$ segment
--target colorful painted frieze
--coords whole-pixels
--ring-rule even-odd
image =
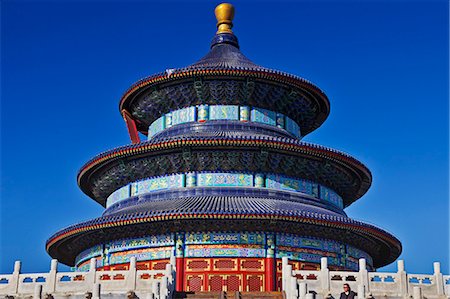
[[[285,119],[285,130],[292,134],[298,138],[300,138],[301,137],[300,128],[298,124],[290,118],[286,116]]]
[[[102,245],[97,245],[83,251],[79,254],[77,256],[75,260],[76,260],[76,264],[80,264],[79,263],[84,261],[89,260],[94,257],[97,257],[102,255],[103,249]]]
[[[254,180],[254,186],[258,188],[262,188],[266,186],[265,183],[265,175],[260,173],[256,174],[255,173]]]
[[[253,175],[249,174],[235,173],[197,173],[198,186],[253,186]]]
[[[182,124],[183,123],[192,122],[196,121],[196,107],[189,107],[178,110],[172,112],[172,125]]]
[[[112,205],[117,202],[127,198],[130,197],[130,186],[128,185],[126,185],[113,192],[110,196],[108,196],[106,203],[106,207],[108,207]]]
[[[239,109],[239,120],[243,122],[248,122],[250,119],[250,108],[247,106],[240,106]]]
[[[266,187],[281,190],[295,191],[304,193],[312,195],[313,193],[313,183],[305,180],[292,178],[279,175],[271,174],[266,175]]]
[[[133,250],[118,252],[111,254],[109,260],[109,264],[112,265],[117,264],[128,263],[131,257],[136,257],[136,261],[156,260],[170,258],[174,250],[174,247],[167,247],[163,248],[159,247],[160,248],[155,248],[141,249]]]
[[[119,189],[111,194],[107,200],[107,207],[132,196],[148,193],[153,191],[176,188],[191,187],[199,186],[206,187],[246,187],[269,188],[279,190],[284,190],[304,193],[331,203],[340,208],[343,208],[343,200],[336,192],[324,186],[320,186],[316,183],[306,180],[289,177],[276,174],[264,174],[260,173],[252,174],[247,173],[223,172],[191,172],[187,173],[177,174],[150,178],[132,183]]]
[[[173,125],[172,122],[172,113],[168,113],[166,114],[165,115],[165,128],[169,128]]]
[[[276,113],[273,111],[268,110],[260,108],[252,108],[251,113],[251,121],[270,125],[275,126],[276,124]]]
[[[199,106],[188,107],[170,112],[155,120],[148,128],[148,139],[167,128],[169,128],[174,125],[190,122],[198,121],[199,122],[205,122],[209,120],[238,120],[244,122],[256,122],[279,127],[285,129],[296,137],[301,138],[300,128],[297,123],[288,117],[280,113],[260,108],[246,106],[228,105],[210,105],[204,104]]]
[[[358,260],[356,260],[351,258],[347,258],[345,261],[345,267],[350,270],[353,271],[358,271],[359,269],[359,264]]]
[[[193,187],[197,186],[197,174],[193,172],[186,174],[186,187]]]
[[[234,233],[208,232],[203,233],[185,233],[185,243],[188,244],[254,244],[265,245],[265,237],[264,233],[254,233],[250,232]]]
[[[148,139],[150,139],[159,132],[163,131],[165,128],[166,123],[165,116],[163,115],[152,123],[149,127],[148,132]]]
[[[277,258],[287,257],[292,260],[316,263],[320,263],[320,262],[322,255],[318,254],[314,254],[302,252],[282,251],[278,251],[276,255]]]
[[[239,107],[234,105],[213,105],[215,106],[210,106],[210,120],[238,120],[239,118]]]
[[[185,178],[185,174],[177,174],[173,175],[165,176],[160,177],[152,178],[137,182],[132,191],[132,195],[136,195],[148,193],[153,191],[167,189],[184,187]]]
[[[141,238],[124,239],[111,242],[106,244],[105,247],[110,253],[127,250],[133,249],[159,247],[170,246],[174,244],[174,238],[173,234],[163,234],[165,235],[160,235]]]
[[[265,257],[265,251],[266,251],[263,247],[255,245],[250,245],[246,246],[242,245],[232,245],[224,246],[222,245],[218,246],[208,245],[190,245],[185,247],[185,257]]]
[[[85,272],[89,271],[90,267],[90,261],[86,261],[88,262],[85,262],[77,267],[76,266],[76,271],[79,272]]]
[[[197,112],[198,118],[196,119],[200,122],[204,122],[208,120],[209,120],[209,106],[207,105],[202,105],[198,106],[198,114]]]
[[[352,246],[348,245],[346,245],[347,254],[352,257],[358,260],[361,258],[367,259],[366,260],[367,264],[372,265],[373,265],[373,261],[370,255],[366,253],[366,252]]]
[[[324,186],[320,186],[320,198],[324,200],[332,203],[337,206],[341,208],[343,208],[343,201],[342,199],[337,193],[330,189]]]
[[[284,129],[285,125],[284,115],[280,113],[277,113],[276,116],[276,126],[280,128]]]
[[[311,248],[323,250],[324,246],[323,244],[328,241],[324,240],[301,237],[289,234],[278,234],[277,233],[276,238],[277,245],[282,246],[294,247],[307,248]]]

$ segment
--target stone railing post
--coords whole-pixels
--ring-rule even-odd
[[[101,285],[98,283],[94,283],[92,293],[92,299],[100,299],[101,297]]]
[[[42,295],[42,284],[35,284],[34,292],[33,297],[33,299],[41,299]]]
[[[130,260],[129,268],[127,278],[127,287],[129,291],[135,291],[136,289],[136,257],[131,257]]]
[[[305,299],[307,292],[307,286],[306,282],[300,282],[299,285],[299,299]]]
[[[315,299],[315,293],[307,293],[305,297],[307,299]]]
[[[17,294],[19,289],[19,284],[20,282],[19,277],[21,269],[21,262],[19,261],[15,261],[14,265],[14,269],[12,275],[11,281],[9,282],[10,286],[8,289],[11,293],[12,294]]]
[[[433,264],[434,272],[434,276],[436,284],[437,291],[437,295],[440,296],[440,295],[444,295],[444,281],[443,276],[440,269],[440,263],[438,262],[434,262]]]
[[[414,286],[413,289],[413,299],[423,299],[422,295],[422,291],[420,287],[418,286]]]
[[[158,291],[159,287],[158,285],[159,283],[158,281],[154,280],[152,284],[152,290],[153,298],[158,299],[159,297]]]
[[[328,262],[327,257],[322,257],[321,260],[320,280],[320,281],[323,292],[324,293],[328,293],[329,290],[330,292],[330,279],[329,275]]]
[[[170,263],[173,267],[174,269],[176,266],[176,259],[175,255],[172,254],[170,257]]]
[[[283,290],[285,291],[287,299],[292,299],[291,276],[292,278],[292,265],[287,264],[284,268],[283,266],[283,272],[282,272],[284,284],[285,285]]]
[[[397,276],[399,279],[398,283],[397,283],[399,286],[399,292],[400,292],[399,296],[406,297],[408,294],[408,284],[407,275],[405,269],[404,261],[402,260],[398,260],[397,263]]]
[[[96,260],[95,258],[91,258],[90,261],[89,270],[86,276],[86,282],[85,280],[86,286],[86,291],[89,292],[92,290],[96,281]]]
[[[169,281],[170,283],[173,279],[172,265],[170,264],[166,264],[165,269],[166,276],[167,276]]]
[[[290,295],[292,297],[287,299],[298,299],[297,281],[296,277],[295,276],[291,276],[289,279],[289,283]],[[290,266],[291,268],[293,267],[291,266]],[[292,269],[291,272],[292,274]]]
[[[167,295],[165,296],[171,297],[175,286],[174,282],[175,278],[172,265],[171,264],[167,264],[165,270],[167,278],[168,278],[167,283]]]
[[[291,275],[287,273],[288,259],[288,257],[282,257],[282,289],[283,291],[287,291],[287,287],[286,283],[288,275],[290,276]]]
[[[160,298],[163,299],[167,298],[168,294],[168,278],[167,276],[163,276],[162,278],[160,290]]]
[[[369,292],[370,291],[369,286],[368,272],[366,268],[366,260],[362,258],[363,259],[359,259],[359,270],[358,277],[359,275],[358,284],[358,290],[362,290],[362,291],[361,295],[358,291],[358,293],[359,298],[365,298],[365,291]]]
[[[50,271],[47,278],[46,279],[46,291],[49,295],[50,294],[55,292],[56,284],[56,279],[58,262],[56,259],[52,259],[51,262]]]
[[[366,294],[364,285],[360,284],[358,284],[357,289],[358,298],[364,299]]]

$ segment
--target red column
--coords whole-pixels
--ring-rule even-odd
[[[271,233],[267,233],[269,234],[266,234],[266,257],[265,262],[266,260],[265,271],[265,291],[269,292],[271,291],[275,291],[276,289],[276,274],[276,270],[275,247],[276,247],[275,242],[275,235]]]
[[[181,292],[184,291],[184,271],[185,267],[184,256],[184,246],[185,248],[184,239],[184,233],[177,233],[175,237],[175,245],[176,267],[176,279],[175,288],[177,292]]]
[[[126,124],[130,138],[133,144],[139,143],[140,141],[139,133],[138,133],[135,120],[133,120],[131,116],[126,110],[122,110],[122,114]]]
[[[184,257],[177,257],[176,260],[176,291],[179,292],[184,291]]]
[[[272,257],[266,257],[266,261],[265,278],[265,291],[269,292],[271,291],[275,291],[275,277],[276,279],[275,270],[275,259]]]

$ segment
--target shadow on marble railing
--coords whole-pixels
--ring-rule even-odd
[[[136,257],[130,258],[130,266],[129,270],[117,271],[96,271],[95,266],[96,260],[91,258],[90,265],[90,270],[86,272],[57,272],[57,260],[52,260],[50,271],[46,273],[20,274],[21,264],[19,260],[15,262],[13,273],[8,275],[0,275],[0,296],[9,297],[18,297],[33,296],[33,299],[42,298],[51,298],[58,294],[71,295],[83,295],[87,298],[99,299],[103,293],[130,294],[145,294],[145,298],[162,299],[172,298],[174,289],[175,269],[175,258],[171,256],[170,263],[162,270],[137,270],[136,265]]]
[[[411,298],[415,299],[432,298],[450,298],[450,275],[442,275],[439,262],[434,263],[434,273],[429,275],[425,274],[409,274],[405,272],[404,263],[402,260],[397,261],[398,270],[394,273],[374,272],[368,272],[366,268],[366,259],[359,259],[359,272],[345,271],[332,271],[328,270],[327,257],[321,259],[321,270],[293,270],[287,258],[282,258],[282,287],[286,294],[286,299],[311,299],[316,297],[323,298],[339,298],[340,294],[343,290],[343,284],[346,283],[358,294],[358,298]]]

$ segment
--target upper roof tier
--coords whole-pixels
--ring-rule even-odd
[[[145,78],[132,85],[125,93],[121,99],[119,107],[121,112],[127,111],[136,123],[137,128],[142,134],[147,134],[148,126],[163,114],[180,108],[202,104],[219,105],[238,105],[262,108],[282,113],[292,119],[300,125],[301,135],[304,136],[319,127],[329,115],[330,107],[329,101],[324,92],[307,80],[293,75],[259,66],[243,55],[240,50],[238,40],[231,30],[234,10],[230,4],[221,4],[216,9],[217,26],[218,30],[211,43],[211,49],[202,59],[187,67],[176,69],[169,69],[165,71]]]

